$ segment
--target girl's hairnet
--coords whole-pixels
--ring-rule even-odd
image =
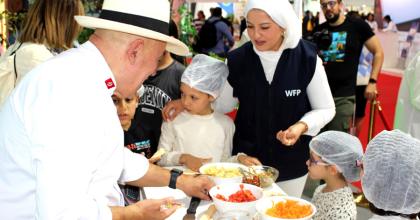
[[[205,93],[209,94],[215,98],[219,96],[228,76],[228,68],[224,62],[203,54],[198,54],[192,59],[192,63],[187,67],[183,74],[180,81],[186,84],[193,88]]]
[[[326,131],[313,138],[309,144],[310,149],[314,152],[321,157],[322,160],[330,164],[336,165],[347,181],[350,182],[358,181],[360,179],[361,165],[361,160],[363,156],[363,151],[362,146],[358,138],[350,134],[338,131]]]
[[[398,130],[384,131],[379,134],[369,143],[363,160],[364,174],[362,178],[362,185],[363,191],[367,199],[376,207],[383,210],[392,211],[403,214],[412,214],[420,212],[420,141]]]
[[[245,16],[247,16],[248,12],[253,9],[258,9],[262,10],[268,14],[279,26],[285,29],[284,39],[283,44],[284,49],[296,47],[302,35],[301,25],[301,21],[298,17],[288,0],[248,0],[247,4],[245,8]]]

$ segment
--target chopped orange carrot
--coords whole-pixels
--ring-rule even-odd
[[[291,219],[302,218],[308,216],[312,214],[312,207],[309,205],[302,204],[297,201],[291,200],[286,200],[286,202],[279,202],[273,205],[271,208],[267,209],[266,214],[273,217]]]

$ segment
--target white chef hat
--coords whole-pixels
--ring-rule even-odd
[[[310,149],[319,156],[320,156],[322,160],[330,164],[336,165],[347,181],[350,182],[358,181],[360,179],[361,165],[361,161],[363,153],[362,145],[357,137],[344,132],[336,131],[326,131],[313,138],[309,144]]]
[[[218,97],[227,79],[228,73],[228,67],[224,62],[203,54],[199,54],[193,57],[191,64],[186,68],[181,78],[181,81],[189,86],[198,90],[205,93],[209,94],[215,98]]]
[[[379,134],[369,143],[363,160],[364,174],[362,178],[362,185],[363,191],[367,199],[376,207],[387,211],[391,211],[403,214],[412,214],[420,212],[420,141],[398,130],[384,131]]]

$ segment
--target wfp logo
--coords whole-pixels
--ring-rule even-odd
[[[293,90],[285,90],[285,93],[287,97],[298,96],[301,92],[301,90],[300,89],[297,89]]]

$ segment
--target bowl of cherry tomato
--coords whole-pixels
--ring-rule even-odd
[[[289,196],[274,196],[272,197],[266,197],[258,201],[256,205],[256,208],[260,218],[260,220],[307,220],[311,219],[316,212],[316,207],[311,203],[303,199],[298,198]]]
[[[210,189],[209,193],[218,212],[221,213],[225,213],[231,211],[241,211],[249,213],[250,215],[254,215],[256,212],[256,205],[257,201],[263,197],[263,189],[257,186],[249,184],[241,183],[227,183],[223,184],[217,185]]]

